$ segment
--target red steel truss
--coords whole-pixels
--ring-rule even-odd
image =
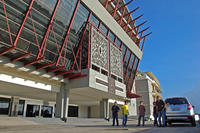
[[[26,63],[23,65],[28,66],[44,60],[44,52],[46,51],[47,41],[51,30],[53,34],[55,43],[57,45],[57,49],[58,55],[55,62],[54,61],[50,62],[46,62],[46,63],[36,67],[36,70],[45,69],[47,73],[54,72],[56,76],[60,75],[64,78],[73,79],[81,78],[87,76],[87,75],[81,73],[82,53],[82,45],[84,37],[87,33],[89,38],[88,41],[88,53],[84,53],[88,55],[87,64],[87,68],[90,68],[90,57],[91,51],[90,47],[91,33],[91,29],[92,27],[96,28],[98,32],[102,33],[109,42],[112,43],[121,50],[122,46],[122,41],[120,47],[116,43],[116,37],[113,41],[108,38],[110,32],[109,28],[107,34],[101,31],[100,28],[102,23],[100,20],[98,27],[91,23],[90,20],[92,14],[91,10],[88,16],[87,20],[83,29],[83,33],[78,44],[78,49],[75,51],[72,46],[71,42],[69,40],[69,34],[75,17],[80,4],[82,0],[78,0],[73,11],[73,13],[68,26],[66,24],[67,30],[63,42],[60,47],[58,46],[54,31],[53,21],[55,20],[55,16],[57,12],[59,5],[61,5],[61,0],[55,0],[57,1],[54,6],[52,14],[44,36],[40,45],[39,43],[33,18],[31,12],[32,7],[34,3],[34,0],[31,1],[26,12],[23,20],[17,33],[15,40],[12,39],[12,35],[11,33],[6,10],[6,6],[4,0],[2,0],[4,11],[5,16],[7,24],[7,29],[9,34],[10,42],[11,46],[4,50],[0,51],[0,55],[3,55],[15,49],[27,19],[29,15],[32,23],[33,30],[36,42],[38,46],[38,50],[37,57],[33,60]],[[131,20],[131,14],[135,12],[139,8],[136,8],[130,12],[125,15],[126,6],[133,2],[135,0],[131,0],[125,4],[119,7],[119,0],[117,0],[114,8],[109,12],[113,17],[125,31],[125,32],[129,33],[130,38],[134,37],[133,41],[138,43],[138,47],[143,51],[144,46],[146,39],[152,32],[149,33],[143,36],[144,32],[151,27],[148,27],[140,31],[139,32],[140,27],[144,25],[147,21],[144,22],[136,26],[135,22],[144,15],[141,15]],[[127,86],[130,86],[130,81],[135,79],[135,75],[132,75],[135,68],[134,67],[136,64],[136,71],[140,61],[136,61],[136,57],[134,58],[130,74],[128,75],[128,68],[130,64],[133,54],[129,54],[127,68],[125,68],[124,78],[123,81],[127,80]],[[67,66],[66,65],[66,49],[67,45],[70,45],[71,51],[73,55],[73,62],[71,68],[68,70],[66,70]],[[20,60],[33,54],[30,52],[26,52],[24,54],[17,56],[10,60],[13,62]],[[106,0],[104,4],[105,10],[115,0]],[[123,58],[123,63],[126,58],[128,49],[127,47]],[[121,11],[121,17],[116,18],[117,11]],[[127,22],[122,26],[123,19],[128,16]],[[131,90],[127,90],[127,95],[131,95]],[[131,23],[134,25],[130,29],[128,25]],[[64,51],[64,59],[61,58]],[[109,75],[110,73],[110,65],[109,67]],[[139,34],[141,36],[138,38]],[[60,65],[60,61],[61,63],[63,65]],[[142,41],[142,45],[140,45]],[[79,59],[78,61],[78,57],[80,57]]]

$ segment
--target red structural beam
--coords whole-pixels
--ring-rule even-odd
[[[83,75],[81,75],[70,78],[70,80],[81,78],[83,78],[89,75],[85,74]]]
[[[141,15],[137,17],[129,22],[129,23],[133,23],[132,22],[135,23],[135,21],[143,16],[144,15]],[[133,24],[133,25],[134,25],[135,24]]]
[[[8,31],[10,39],[11,45],[13,45],[13,42],[10,30],[10,26],[8,20],[6,9],[5,2],[6,1],[2,0],[3,4],[3,7],[4,11],[7,24]]]
[[[65,46],[67,41],[69,37],[69,35],[72,25],[73,22],[77,11],[80,3],[80,0],[78,0],[74,10],[73,13],[72,17],[70,21],[68,29],[66,33],[64,41],[59,51],[59,55],[57,59],[56,66],[58,65],[62,54],[62,52],[64,48],[64,46]]]
[[[43,69],[49,67],[56,64],[54,63],[56,62],[52,62],[47,64],[41,65],[36,67],[36,71],[37,70]]]
[[[135,68],[136,72],[135,72],[133,77],[133,81],[134,81],[133,83],[132,84],[130,89],[132,89],[129,91],[132,91],[133,85],[134,84],[135,81],[134,80],[135,80],[135,78],[137,71],[139,64],[140,61],[138,61],[137,63],[136,70]]]
[[[132,55],[131,53],[128,60],[128,63],[124,77],[124,80],[126,80],[127,75],[129,66],[130,64],[130,62]]]
[[[68,73],[73,73],[75,71],[73,70],[68,70],[66,71],[58,72],[57,71],[56,76],[61,75],[70,74]]]
[[[135,28],[138,28],[146,23],[148,21],[144,21],[144,22],[136,26]]]
[[[14,43],[13,46],[16,47],[18,41],[24,26],[29,14],[34,2],[34,0],[31,0],[31,2],[29,6],[23,21],[21,25],[17,35]]]
[[[146,28],[138,33],[138,34],[142,33],[150,28],[152,26],[150,26]]]
[[[69,78],[69,79],[74,77],[79,76],[83,73],[80,72],[78,73],[73,73],[69,75],[64,76],[64,78]]]
[[[134,12],[138,10],[140,8],[138,7],[136,8],[130,12],[124,15],[123,17],[125,17],[132,14]]]
[[[142,46],[141,51],[143,51],[144,46],[146,39],[146,37],[144,37]]]
[[[13,50],[15,47],[10,47],[6,49],[1,51],[0,54],[0,56],[5,54]]]
[[[88,35],[89,33],[88,38],[88,57],[87,68],[90,68],[90,42],[91,36],[90,38],[91,34],[91,26],[92,25],[88,24],[89,28],[89,32]]]
[[[119,6],[119,0],[117,0],[117,2],[115,6],[114,11],[112,15],[114,17],[116,15],[118,4]]]
[[[118,8],[117,10],[121,10],[119,9],[123,8],[128,5],[135,0],[130,0],[130,1]]]
[[[83,34],[79,42],[79,44],[78,44],[78,49],[75,56],[75,58],[72,66],[72,69],[74,69],[74,65],[75,65],[79,51],[82,45],[82,43],[87,29],[87,27],[89,24],[88,25],[90,18],[91,17],[92,13],[90,12],[90,14],[88,15],[87,21],[86,21],[87,23],[86,23],[85,29],[84,28]],[[90,41],[90,35],[89,35],[89,41]],[[99,26],[99,28],[101,27]],[[89,54],[88,57],[89,57]],[[90,45],[88,44],[88,45]],[[89,51],[89,49],[88,50]],[[100,25],[100,24],[99,24]],[[90,29],[89,29],[90,30]],[[90,31],[89,31],[90,32]]]
[[[125,7],[124,7],[121,15],[118,20],[117,18],[116,21],[119,21],[119,25],[121,25],[125,11]]]
[[[142,39],[152,34],[152,32],[151,32],[147,34],[142,37]]]
[[[127,88],[129,86],[132,75],[132,73],[133,73],[136,60],[137,57],[135,56],[134,60],[132,65],[131,72],[128,77]]]
[[[37,59],[36,59],[27,63],[24,64],[24,66],[28,66],[36,63],[44,59],[44,57],[42,57]]]
[[[58,67],[50,69],[47,70],[47,73],[52,72],[53,72],[64,69],[67,67],[65,66],[62,66]]]
[[[42,51],[42,48],[44,52],[46,45],[46,43],[45,45],[46,41],[47,37],[48,39],[49,32],[51,28],[55,15],[59,5],[60,1],[61,0],[57,0],[57,2],[52,15],[47,29],[44,37],[42,41],[42,43],[37,56],[37,60],[40,56]],[[43,48],[44,47],[44,50]]]
[[[28,52],[28,53],[23,54],[15,58],[11,59],[11,62],[14,62],[24,58],[32,54],[30,53],[32,52]]]

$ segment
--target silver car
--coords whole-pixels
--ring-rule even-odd
[[[188,122],[192,124],[192,126],[196,126],[195,117],[194,109],[191,104],[190,104],[186,98],[182,97],[175,97],[173,98],[168,98],[165,100],[166,106],[166,120],[167,124],[171,125],[172,123],[177,122],[185,122],[183,123],[187,122],[188,124]]]

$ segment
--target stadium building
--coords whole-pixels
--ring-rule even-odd
[[[150,28],[140,28],[147,22],[145,21],[137,25],[135,24],[142,16],[131,17],[139,8],[129,11],[127,6],[135,1],[130,0],[126,3],[122,0],[0,0],[0,115],[32,117],[61,117],[104,118],[110,117],[110,105],[116,100],[122,105],[124,100],[130,100],[130,115],[136,115],[136,98],[141,96],[136,94],[134,83],[136,72],[140,61],[142,57],[144,44],[146,39],[151,33],[144,34]]]

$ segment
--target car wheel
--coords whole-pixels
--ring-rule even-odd
[[[196,123],[195,118],[192,118],[191,123],[194,128],[196,125]]]

